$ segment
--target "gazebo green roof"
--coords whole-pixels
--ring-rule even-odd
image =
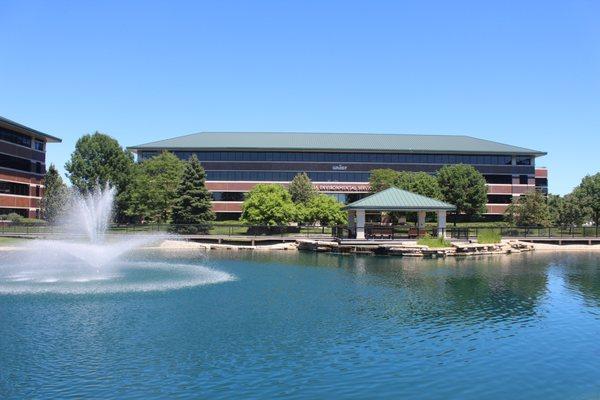
[[[441,210],[452,211],[456,209],[454,205],[435,199],[400,189],[392,187],[347,205],[345,208],[349,210],[367,210],[390,211],[436,211]]]

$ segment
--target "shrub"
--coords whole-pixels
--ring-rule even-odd
[[[477,242],[481,244],[487,244],[500,243],[501,241],[501,237],[500,233],[492,230],[484,230],[480,232],[479,232],[477,236]]]
[[[451,246],[451,242],[442,237],[432,237],[428,235],[427,235],[423,237],[419,239],[418,238],[417,244],[427,246],[431,248],[440,248],[449,247]]]

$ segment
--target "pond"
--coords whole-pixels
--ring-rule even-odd
[[[432,260],[287,252],[237,252],[201,254],[193,252],[138,252],[123,266],[96,280],[73,279],[64,281],[16,274],[9,269],[15,254],[0,255],[0,398],[277,398],[310,399],[318,398],[527,399],[595,398],[600,396],[600,254],[578,253],[539,253],[471,259]]]

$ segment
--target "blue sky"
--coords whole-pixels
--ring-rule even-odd
[[[272,1],[157,2],[149,1],[5,1],[0,2],[0,115],[63,138],[63,143],[49,146],[48,159],[62,169],[78,137],[97,130],[111,135],[126,146],[205,130],[224,131],[302,131],[451,134],[466,134],[549,152],[537,164],[550,168],[550,191],[563,194],[577,184],[583,175],[600,171],[600,1],[411,1]]]

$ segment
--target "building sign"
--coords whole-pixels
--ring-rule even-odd
[[[354,185],[332,184],[317,184],[315,186],[318,191],[327,192],[370,192],[370,185]]]
[[[333,165],[332,168],[332,170],[343,171],[347,170],[347,166],[343,165]]]

